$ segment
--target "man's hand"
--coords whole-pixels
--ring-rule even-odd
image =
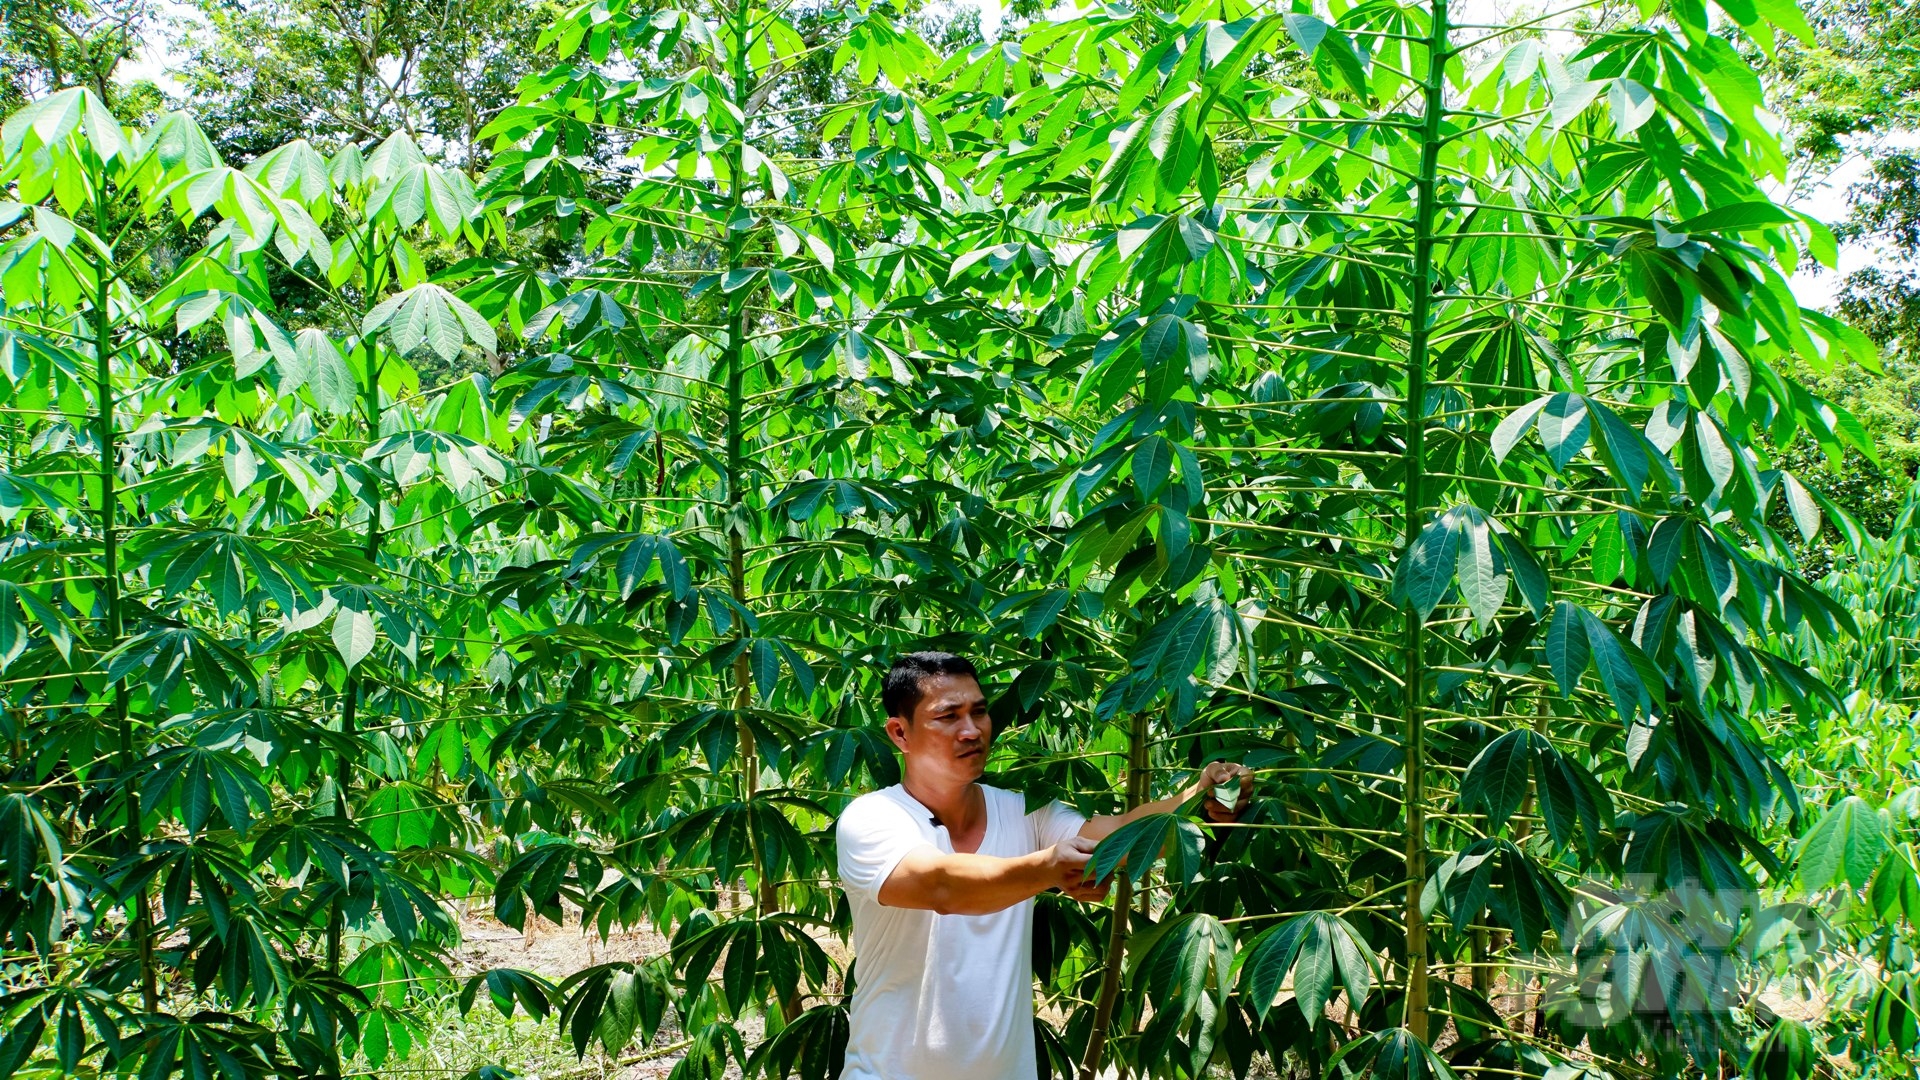
[[[1079,837],[1095,841],[1103,839],[1125,825],[1147,815],[1178,812],[1198,796],[1205,796],[1201,803],[1201,814],[1212,823],[1229,823],[1239,820],[1252,800],[1253,772],[1239,763],[1215,761],[1193,774],[1177,793],[1164,799],[1142,804],[1121,815],[1102,815],[1089,819],[1079,831]],[[1235,785],[1238,791],[1222,792],[1217,790],[1225,785]],[[1219,800],[1224,794],[1235,803],[1229,807]]]
[[[1070,898],[1084,902],[1094,902],[1104,899],[1108,894],[1111,881],[1096,883],[1087,878],[1091,854],[1098,842],[1083,836],[1072,836],[1062,841],[1050,849],[1049,871],[1057,875],[1057,887]]]
[[[1201,812],[1209,822],[1228,823],[1238,821],[1251,801],[1253,786],[1253,772],[1244,765],[1216,760],[1204,767],[1191,783],[1191,789],[1206,793],[1201,805]],[[1223,794],[1234,800],[1230,807],[1220,799]],[[1232,785],[1232,791],[1222,793],[1221,788]]]

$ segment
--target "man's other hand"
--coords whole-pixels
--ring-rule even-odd
[[[1070,898],[1084,902],[1095,902],[1107,897],[1111,881],[1096,883],[1087,877],[1091,855],[1098,842],[1082,836],[1072,836],[1052,847],[1051,869],[1056,873],[1056,886]]]
[[[1230,823],[1240,819],[1251,801],[1253,789],[1253,774],[1245,765],[1223,761],[1216,761],[1204,766],[1195,783],[1206,793],[1201,803],[1201,811],[1208,821],[1216,823]],[[1237,792],[1231,807],[1221,800],[1219,789],[1230,784]]]

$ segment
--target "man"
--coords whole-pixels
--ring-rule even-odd
[[[1085,879],[1090,854],[1098,841],[1136,817],[1175,810],[1203,790],[1238,781],[1242,790],[1233,808],[1204,803],[1212,820],[1236,819],[1250,796],[1244,766],[1215,761],[1200,772],[1177,794],[1120,815],[1085,818],[1058,801],[1027,814],[1023,795],[979,784],[994,730],[973,664],[949,653],[904,654],[894,663],[883,688],[887,732],[904,757],[904,783],[862,796],[849,805],[837,825],[840,876],[852,906],[853,941],[858,967],[843,1080],[1027,1080],[1036,1075],[1030,938],[1033,896],[1056,887],[1077,900],[1098,900],[1107,890]]]

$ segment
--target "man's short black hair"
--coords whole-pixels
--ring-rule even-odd
[[[954,654],[936,651],[904,653],[895,659],[883,683],[882,702],[887,715],[911,720],[914,710],[922,699],[921,682],[924,678],[941,675],[978,677],[977,669],[970,660]]]

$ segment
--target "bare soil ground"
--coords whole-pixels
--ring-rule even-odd
[[[435,1018],[409,1060],[391,1063],[379,1072],[396,1080],[459,1080],[480,1065],[493,1064],[513,1069],[524,1080],[664,1080],[682,1057],[683,1036],[670,1012],[651,1048],[630,1049],[618,1062],[609,1058],[595,1045],[584,1059],[576,1057],[570,1040],[561,1032],[554,1016],[538,1022],[518,1012],[512,1020],[502,1019],[483,996],[465,1019],[452,1009]],[[615,961],[646,961],[667,951],[667,938],[648,927],[616,931],[603,941],[597,932],[583,932],[577,920],[560,927],[535,916],[524,933],[477,912],[461,916],[463,942],[450,961],[457,979],[495,968],[519,968],[557,982],[590,965]],[[1763,996],[1768,1006],[1783,1015],[1812,1020],[1824,1004],[1771,991]],[[1501,1011],[1526,1011],[1533,1006],[1532,996],[1509,993],[1503,977],[1493,997]],[[821,938],[821,943],[840,966],[850,957],[838,939]],[[749,1047],[760,1039],[760,1021],[748,1018],[740,1027]],[[1262,1059],[1255,1066],[1254,1075],[1272,1077],[1271,1065]]]
[[[584,932],[576,921],[561,927],[534,915],[524,933],[477,912],[461,917],[462,944],[452,958],[453,973],[459,979],[494,968],[515,968],[533,972],[557,983],[577,971],[596,964],[620,961],[643,962],[667,951],[667,939],[649,927],[615,931],[603,941],[597,932]],[[584,1059],[576,1059],[571,1040],[561,1032],[554,1016],[536,1023],[517,1013],[515,1022],[504,1022],[483,998],[464,1023],[507,1029],[505,1040],[482,1039],[473,1049],[498,1049],[502,1054],[490,1063],[513,1068],[525,1080],[652,1080],[666,1077],[684,1054],[662,1051],[680,1044],[684,1039],[670,1011],[651,1048],[630,1049],[619,1063],[611,1060],[595,1044]],[[458,1080],[465,1073],[448,1071],[446,1080]],[[456,1013],[453,1023],[463,1023]]]

